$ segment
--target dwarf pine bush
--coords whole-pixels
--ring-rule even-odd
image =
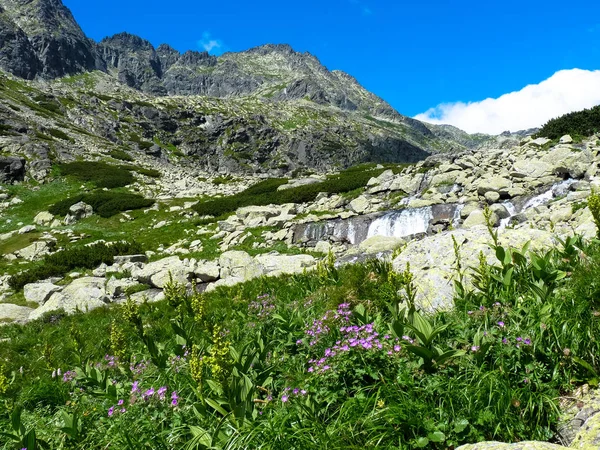
[[[79,202],[83,202],[90,205],[96,213],[102,217],[107,218],[111,217],[123,211],[139,209],[148,207],[154,205],[154,200],[146,199],[140,195],[127,193],[107,191],[92,192],[94,193],[76,195],[60,201],[54,204],[49,208],[49,212],[55,215],[62,216],[66,216],[69,212],[70,207]]]
[[[9,286],[13,289],[18,290],[22,289],[25,284],[31,283],[54,276],[62,276],[74,269],[92,269],[103,263],[108,264],[112,264],[115,256],[122,255],[137,254],[141,252],[142,248],[138,243],[132,242],[116,242],[112,243],[98,243],[91,245],[72,248],[56,252],[45,256],[41,263],[32,268],[12,276],[9,280]]]

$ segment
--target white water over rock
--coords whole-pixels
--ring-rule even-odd
[[[532,198],[523,206],[522,211],[523,211],[543,205],[547,203],[556,197],[564,196],[568,191],[571,185],[577,181],[573,179],[568,179],[554,185],[547,191],[537,196]]]
[[[457,204],[453,215],[452,224],[453,227],[457,227],[460,223],[461,219],[461,213],[465,206],[464,204]]]
[[[370,226],[368,232],[368,238],[375,236],[400,237],[404,237],[427,232],[431,221],[433,218],[432,207],[425,207],[423,208],[413,208],[400,211],[391,212],[375,220]]]
[[[501,219],[499,227],[501,229],[505,229],[509,224],[513,216],[517,215],[517,210],[513,203],[509,201],[503,203],[502,204],[506,209],[509,215],[509,217],[502,219]]]

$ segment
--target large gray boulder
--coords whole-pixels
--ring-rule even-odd
[[[53,243],[45,241],[38,241],[14,253],[18,256],[26,260],[32,261],[40,259],[51,252],[52,248],[54,247]]]
[[[513,171],[509,174],[515,178],[531,178],[535,179],[553,175],[553,167],[551,163],[536,159],[518,159],[513,165]]]
[[[16,157],[0,157],[0,183],[12,183],[18,181],[23,181],[25,174],[25,159]]]
[[[247,253],[242,251],[229,251],[222,254],[219,259],[219,264],[221,268],[221,272],[220,275],[221,279],[232,278],[240,279],[245,281],[262,276],[264,273],[264,268]]]
[[[65,225],[70,225],[75,223],[80,220],[90,217],[93,213],[93,207],[83,202],[78,202],[70,207],[67,215],[64,220]]]
[[[198,261],[193,268],[193,272],[196,278],[202,282],[210,282],[218,280],[220,276],[220,266],[215,262]]]
[[[316,261],[314,257],[309,255],[278,255],[266,254],[264,255],[260,255],[255,258],[255,261],[258,265],[263,267],[265,275],[274,276],[285,274],[294,274],[301,273],[305,270],[316,266]]]
[[[405,241],[401,238],[384,236],[373,236],[360,243],[359,246],[360,251],[369,254],[375,254],[383,252],[390,251],[394,250],[403,245]]]
[[[0,326],[4,323],[24,323],[28,320],[30,315],[34,310],[30,308],[7,303],[3,303],[5,304],[0,304]]]
[[[29,302],[33,302],[42,305],[56,292],[58,292],[63,288],[48,282],[40,282],[38,283],[33,283],[27,284],[23,287],[25,300]]]
[[[36,320],[48,312],[62,309],[68,314],[72,314],[78,311],[87,312],[107,305],[111,301],[105,290],[106,278],[84,277],[75,280],[68,285],[60,292],[54,293],[43,305],[32,312],[29,318],[31,320]]]
[[[132,278],[136,279],[141,282],[150,284],[157,288],[163,288],[168,283],[170,279],[178,283],[187,284],[191,277],[193,270],[190,266],[186,265],[180,260],[178,256],[171,256],[148,264],[141,269],[137,269],[132,270]]]
[[[502,195],[508,192],[512,185],[511,181],[505,177],[499,176],[492,176],[494,177],[485,178],[479,181],[477,185],[477,190],[480,195],[484,195],[488,192],[494,192],[498,193]]]
[[[477,267],[479,255],[482,251],[488,263],[495,264],[496,260],[494,252],[490,247],[492,241],[487,229],[480,227],[469,229],[462,229],[427,237],[419,241],[412,241],[393,262],[393,266],[396,271],[405,271],[408,262],[415,277],[415,284],[418,290],[417,301],[420,307],[430,311],[439,309],[446,310],[453,308],[455,267],[456,259],[452,237],[454,237],[460,246],[460,251],[463,267]],[[521,248],[529,241],[531,251],[544,251],[555,245],[553,237],[549,232],[531,229],[524,229],[518,230],[507,229],[499,231],[499,240],[501,245]],[[470,275],[467,269],[466,282],[470,283]]]
[[[42,226],[48,226],[52,223],[54,219],[54,215],[47,211],[43,211],[39,213],[38,213],[33,220],[35,224]]]
[[[557,146],[541,158],[541,160],[551,165],[553,173],[558,174],[565,175],[567,174],[573,178],[579,178],[583,176],[595,159],[589,150],[576,150],[569,146]]]

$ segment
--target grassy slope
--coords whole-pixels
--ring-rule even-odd
[[[17,375],[5,394],[9,411],[17,403],[25,405],[23,423],[57,448],[179,448],[201,442],[216,448],[422,448],[442,449],[465,442],[492,439],[509,441],[549,438],[557,425],[557,398],[579,383],[592,381],[597,365],[599,321],[596,315],[599,287],[596,274],[600,267],[600,246],[572,240],[561,250],[554,251],[531,265],[516,252],[497,267],[480,266],[474,293],[456,294],[456,311],[415,319],[397,310],[398,302],[410,302],[410,277],[393,275],[388,264],[376,262],[337,269],[327,265],[314,274],[255,280],[242,285],[191,298],[176,289],[168,291],[169,301],[137,308],[111,308],[73,317],[49,316],[43,321],[0,329],[0,338],[9,339],[0,349],[0,360],[6,361],[3,373]],[[84,368],[71,383],[51,379],[52,370],[84,367],[99,361],[99,373]],[[164,401],[154,394],[145,400],[129,398],[134,379],[143,390],[168,386]],[[55,427],[62,413],[77,415],[82,425],[69,437]],[[147,367],[128,371],[129,364],[114,364],[103,357],[107,354],[147,361]],[[122,398],[127,411],[107,417],[107,411]],[[443,361],[440,352],[452,351],[454,357]],[[175,408],[170,405],[173,390],[179,398]],[[507,271],[514,273],[509,284],[494,279],[505,280]],[[4,429],[8,429],[8,411],[3,417]],[[359,345],[352,347],[350,337],[357,337]]]

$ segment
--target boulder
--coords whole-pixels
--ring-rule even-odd
[[[2,303],[0,306],[0,325],[3,323],[24,323],[28,321],[30,315],[34,310],[30,308],[7,303]]]
[[[129,298],[135,303],[139,304],[147,302],[150,303],[154,303],[165,299],[165,295],[162,289],[150,289],[148,290],[139,292],[132,294]]]
[[[221,268],[220,273],[220,279],[233,278],[237,278],[245,281],[262,276],[264,273],[264,268],[247,253],[242,251],[227,251],[222,254],[219,259],[219,264]]]
[[[110,277],[110,278],[106,284],[106,291],[108,295],[112,298],[123,296],[128,288],[136,285],[139,283],[129,278],[118,279],[114,277]]]
[[[65,225],[70,225],[75,223],[80,220],[90,217],[93,213],[93,208],[89,205],[83,202],[78,202],[70,207],[67,215],[64,220]]]
[[[36,227],[33,225],[26,225],[18,230],[18,234],[25,234],[30,233],[36,231]]]
[[[48,226],[52,223],[54,219],[54,215],[47,211],[43,211],[39,213],[38,213],[33,220],[35,224],[42,226]]]
[[[420,187],[422,182],[424,178],[424,174],[417,174],[413,176],[411,175],[404,175],[396,177],[392,182],[390,186],[390,190],[395,191],[402,191],[409,195],[416,193]]]
[[[596,449],[600,448],[600,415],[596,409],[594,414],[589,417],[581,427],[570,447],[570,448],[583,450]]]
[[[474,209],[465,220],[463,224],[463,228],[485,227],[487,224],[484,213],[481,209]],[[494,226],[498,225],[500,220],[498,216],[495,212],[492,212],[491,221]]]
[[[513,165],[513,169],[510,175],[515,178],[532,178],[536,179],[554,174],[552,165],[545,161],[534,159],[519,159]]]
[[[318,241],[315,246],[314,251],[320,253],[328,254],[331,250],[332,246],[329,242],[325,241]]]
[[[569,135],[565,135],[561,137],[559,141],[560,144],[570,144],[573,142],[573,138]]]
[[[359,249],[363,252],[367,254],[375,254],[383,252],[395,250],[403,244],[404,240],[400,238],[395,237],[379,236],[374,236],[367,239],[359,244]]]
[[[197,279],[198,279],[202,282],[209,282],[214,281],[219,279],[220,275],[220,269],[219,265],[215,262],[208,262],[200,261],[196,263],[193,271]]]
[[[353,211],[358,214],[360,214],[364,213],[370,208],[370,204],[369,200],[365,197],[364,196],[360,196],[355,199],[351,201],[349,205],[352,211]]]
[[[454,292],[453,281],[455,274],[456,255],[454,253],[453,236],[459,244],[463,267],[476,267],[479,263],[478,259],[480,252],[484,254],[489,263],[496,263],[494,251],[490,248],[491,238],[487,230],[483,227],[468,229],[462,229],[427,237],[419,241],[411,241],[393,263],[394,269],[398,271],[404,271],[408,262],[415,277],[415,284],[418,290],[417,300],[420,306],[426,310],[449,309],[453,307],[453,296]],[[531,251],[542,251],[551,248],[555,243],[553,237],[549,232],[532,229],[515,230],[507,229],[499,231],[500,245],[521,248],[527,242],[531,242],[530,247]],[[468,270],[466,276],[467,283],[470,279]]]
[[[284,274],[291,274],[302,273],[305,269],[313,267],[316,265],[316,261],[314,257],[309,255],[290,255],[267,254],[263,255],[260,255],[255,258],[256,263],[263,267],[265,275],[276,276]]]
[[[105,290],[105,279],[96,277],[82,277],[73,281],[62,290],[51,295],[49,299],[43,305],[32,312],[30,316],[30,320],[35,320],[48,312],[62,309],[68,314],[72,314],[78,311],[87,312],[104,306],[111,301]]]
[[[143,254],[138,254],[134,255],[127,255],[115,256],[113,260],[114,264],[121,265],[128,263],[145,263],[149,260],[148,259],[147,255]]]
[[[547,138],[539,137],[541,138],[534,139],[530,141],[528,142],[536,146],[543,146],[550,142],[551,142],[551,140]]]
[[[546,162],[552,166],[552,172],[559,175],[568,175],[573,178],[581,178],[586,172],[591,164],[593,163],[594,159],[589,150],[575,150],[569,146],[558,146],[553,149],[542,157],[542,161]]]
[[[490,191],[495,192],[501,194],[507,193],[511,186],[511,181],[508,179],[501,176],[495,176],[480,180],[477,186],[477,190],[480,195],[484,195]]]
[[[40,282],[38,283],[34,283],[26,284],[23,289],[26,301],[36,303],[42,306],[55,292],[59,292],[62,288],[51,283],[45,282]]]
[[[238,208],[236,211],[236,216],[240,219],[244,220],[250,216],[261,216],[266,218],[275,217],[281,213],[281,209],[275,206],[248,206],[246,207]]]
[[[171,279],[177,283],[187,284],[193,271],[190,267],[186,265],[180,260],[178,256],[171,256],[148,264],[141,269],[132,271],[132,278],[136,279],[141,282],[150,284],[157,288],[163,288]]]
[[[25,159],[17,157],[12,157],[0,157],[0,183],[12,183],[18,181],[23,181],[25,174]]]
[[[17,256],[30,261],[37,260],[50,253],[53,246],[52,244],[46,241],[38,241],[16,252]]]

